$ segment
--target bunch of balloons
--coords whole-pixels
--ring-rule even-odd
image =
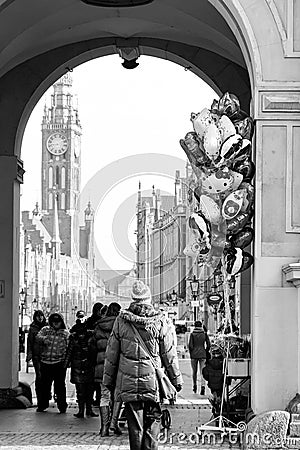
[[[254,128],[253,120],[241,109],[238,98],[233,94],[227,92],[219,100],[215,100],[209,109],[205,108],[200,112],[190,114],[194,130],[187,133],[184,139],[179,141],[188,158],[196,177],[196,181],[192,190],[197,202],[197,206],[189,218],[189,226],[192,232],[192,237],[184,251],[186,255],[196,257],[199,265],[206,264],[214,269],[222,263],[228,275],[233,276],[249,268],[253,262],[253,256],[244,250],[252,241],[254,237],[254,231],[251,226],[251,222],[254,212],[254,187],[251,183],[255,173],[255,166],[251,158],[252,149],[251,144]]]

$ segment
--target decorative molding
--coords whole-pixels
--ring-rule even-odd
[[[294,48],[294,0],[287,0],[285,5],[286,9],[286,17],[285,24],[283,21],[278,10],[278,8],[274,0],[266,0],[268,6],[270,10],[277,27],[282,43],[285,58],[300,58],[300,51],[295,51]]]
[[[287,92],[261,92],[261,112],[288,113],[300,113],[300,93],[293,91],[289,91]]]
[[[293,222],[293,209],[294,205],[293,198],[293,155],[296,150],[293,146],[293,138],[294,128],[300,127],[300,124],[287,124],[287,141],[286,146],[287,150],[286,161],[286,233],[300,233],[300,224],[295,225]]]
[[[293,283],[294,286],[298,288],[300,287],[300,262],[296,262],[298,263],[293,263],[286,265],[282,267],[282,272],[287,282]]]

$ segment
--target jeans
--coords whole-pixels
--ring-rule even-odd
[[[130,449],[133,450],[158,450],[158,436],[160,431],[161,415],[161,411],[160,404],[152,401],[136,401],[125,403],[125,412],[128,424]]]
[[[205,365],[206,361],[205,357],[200,359],[191,359],[192,374],[193,386],[197,386],[197,377],[198,365],[199,363],[200,377],[200,383],[201,387],[205,387],[205,381],[202,374],[202,371]]]
[[[54,390],[57,397],[57,406],[60,411],[65,412],[67,407],[66,398],[66,387],[65,382],[66,372],[66,368],[64,368],[62,363],[50,364],[46,364],[41,362],[40,366],[41,374],[41,392],[40,401],[38,398],[38,407],[42,409],[46,409],[49,405],[49,400],[51,392],[51,386],[54,381]]]
[[[33,364],[35,372],[35,388],[37,400],[38,405],[39,404],[41,395],[42,387],[41,376],[40,361],[35,358],[34,360],[33,358]]]

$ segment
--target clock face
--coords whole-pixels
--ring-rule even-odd
[[[52,134],[48,137],[46,145],[49,152],[54,155],[61,155],[63,154],[67,151],[68,147],[68,141],[65,135],[60,133],[55,133],[53,134]]]

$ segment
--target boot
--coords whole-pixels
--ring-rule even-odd
[[[89,405],[87,405],[86,408],[86,416],[89,417],[98,417],[98,414],[94,413],[94,411],[93,411],[91,406]]]
[[[100,430],[99,435],[100,433],[101,437],[109,436],[109,427],[110,423],[109,418],[109,406],[100,406],[101,427]]]
[[[113,407],[111,421],[110,426],[110,430],[114,432],[115,435],[122,435],[122,432],[119,426],[118,425],[118,420],[122,405],[122,402],[116,401],[115,403],[114,401]]]
[[[84,403],[82,402],[78,402],[78,409],[79,407],[78,413],[74,414],[74,417],[79,418],[83,418],[84,416]]]

